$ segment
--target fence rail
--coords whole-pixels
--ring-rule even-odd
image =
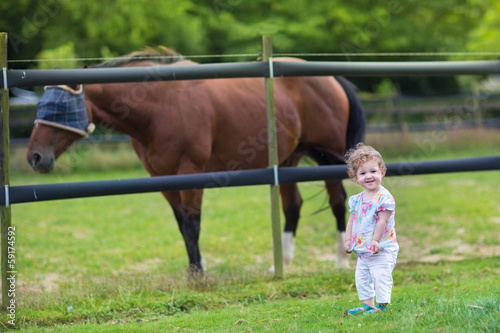
[[[489,93],[482,96],[471,94],[457,96],[424,98],[407,98],[367,99],[363,101],[364,108],[368,121],[368,130],[374,131],[395,130],[418,130],[481,127],[492,127],[500,125],[500,95]]]
[[[80,182],[55,184],[29,185],[6,187],[4,193],[0,192],[0,205],[10,205],[20,203],[114,195],[167,191],[172,191],[207,188],[281,184],[347,178],[346,165],[333,165],[331,166],[303,167],[295,167],[279,168],[277,174],[271,168],[261,169],[229,171],[184,175],[164,176],[130,179]],[[387,176],[402,176],[437,173],[483,171],[500,169],[500,156],[495,157],[487,157],[464,159],[396,163],[387,163]]]
[[[247,62],[231,63],[170,66],[161,66],[114,68],[63,69],[55,70],[9,70],[2,72],[0,82],[0,89],[15,87],[26,87],[47,85],[129,82],[183,80],[254,77],[274,77],[321,76],[339,75],[352,76],[432,76],[457,75],[500,74],[500,61],[485,61],[416,62],[282,62],[278,61],[260,62]]]

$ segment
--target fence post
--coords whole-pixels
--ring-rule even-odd
[[[270,186],[271,210],[273,246],[275,277],[283,277],[283,260],[281,235],[279,185],[277,181],[278,155],[276,121],[274,103],[273,73],[272,44],[271,36],[263,36],[263,61],[269,62],[269,77],[265,77],[266,103],[268,134],[268,143],[269,167],[275,169],[275,184]]]
[[[481,128],[483,125],[483,111],[482,102],[480,94],[478,87],[475,87],[473,93],[473,104],[474,120],[474,124],[476,128]]]
[[[11,209],[8,200],[7,191],[10,184],[10,174],[9,159],[10,153],[9,130],[9,96],[8,87],[5,85],[4,89],[0,90],[1,101],[0,108],[1,117],[0,118],[1,141],[0,162],[1,173],[0,174],[0,190],[6,192],[6,205],[0,206],[1,226],[0,230],[1,234],[1,254],[2,298],[2,309],[7,311],[7,306],[11,304],[11,301],[15,301],[13,293],[9,291],[11,285],[16,283],[14,279],[12,284],[7,278],[8,271],[15,271],[15,264],[12,264],[12,270],[8,266],[9,254],[14,255],[14,245],[10,251],[8,242],[9,238],[8,234],[11,227]],[[3,73],[5,83],[7,82],[6,76],[7,60],[7,33],[0,32],[0,69]]]

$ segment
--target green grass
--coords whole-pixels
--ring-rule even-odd
[[[394,275],[395,285],[390,312],[374,316],[342,317],[344,310],[359,305],[354,284],[354,269],[335,270],[336,230],[330,211],[315,212],[326,206],[326,194],[320,182],[301,183],[300,188],[305,202],[298,231],[294,264],[281,281],[266,273],[273,260],[268,186],[258,186],[206,190],[200,246],[209,271],[201,280],[188,280],[187,275],[187,254],[172,213],[161,195],[156,193],[18,204],[12,207],[13,222],[16,228],[17,289],[17,327],[29,332],[93,331],[114,332],[258,332],[273,331],[322,332],[361,331],[440,332],[495,332],[500,330],[500,208],[497,197],[500,175],[497,171],[388,178],[384,183],[395,196],[397,204],[397,230],[401,249]],[[71,167],[59,167],[52,175],[38,175],[13,168],[11,185],[144,177],[146,173],[133,160],[126,148],[114,149],[119,161],[110,162],[113,169],[122,161],[120,170],[110,171],[94,157],[104,155],[111,161],[110,150],[95,148],[87,152],[77,149],[71,153],[79,157]],[[433,147],[427,140],[425,145],[415,136],[404,139],[413,149],[395,149],[398,144],[390,134],[371,137],[369,143],[380,149],[387,161],[410,160],[420,151],[429,159],[498,155],[498,133],[467,134],[465,139],[447,132],[448,140]],[[345,181],[349,196],[361,191],[357,185]],[[453,140],[463,140],[465,149],[454,148]],[[89,165],[91,157],[94,166],[86,174],[78,170]],[[0,319],[0,329],[9,327],[3,314]]]
[[[398,266],[394,274],[396,287],[393,292],[393,302],[386,313],[369,316],[343,317],[344,310],[359,305],[354,292],[352,272],[329,270],[307,274],[290,275],[283,280],[275,280],[269,277],[240,278],[228,280],[209,277],[198,283],[151,291],[143,285],[137,285],[131,289],[116,290],[110,286],[123,283],[122,279],[112,279],[96,289],[94,282],[87,285],[95,289],[87,291],[89,295],[80,303],[61,302],[60,306],[50,310],[31,310],[32,315],[41,319],[47,316],[60,324],[51,328],[28,326],[26,332],[98,331],[113,332],[247,332],[286,331],[309,332],[331,332],[356,330],[408,332],[450,331],[467,332],[495,332],[499,329],[500,299],[498,284],[500,269],[498,258],[478,260],[464,260],[459,263],[443,262],[432,264],[403,264]]]

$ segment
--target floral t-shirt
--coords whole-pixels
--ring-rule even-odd
[[[381,250],[398,250],[399,246],[397,242],[395,227],[395,200],[388,190],[382,186],[377,193],[370,201],[363,202],[364,191],[349,198],[349,212],[354,215],[353,223],[352,227],[351,250],[360,256],[367,257],[373,255],[372,246],[372,240],[378,218],[378,212],[383,211],[391,211],[384,233],[379,243]]]

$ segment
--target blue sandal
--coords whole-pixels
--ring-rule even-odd
[[[350,315],[355,315],[361,313],[366,313],[369,311],[375,310],[376,309],[365,304],[363,304],[363,306],[358,308],[354,308],[347,311],[347,314]]]
[[[366,311],[365,314],[370,314],[378,312],[381,312],[387,310],[387,306],[381,304],[377,304],[376,307],[372,308],[371,309]]]

